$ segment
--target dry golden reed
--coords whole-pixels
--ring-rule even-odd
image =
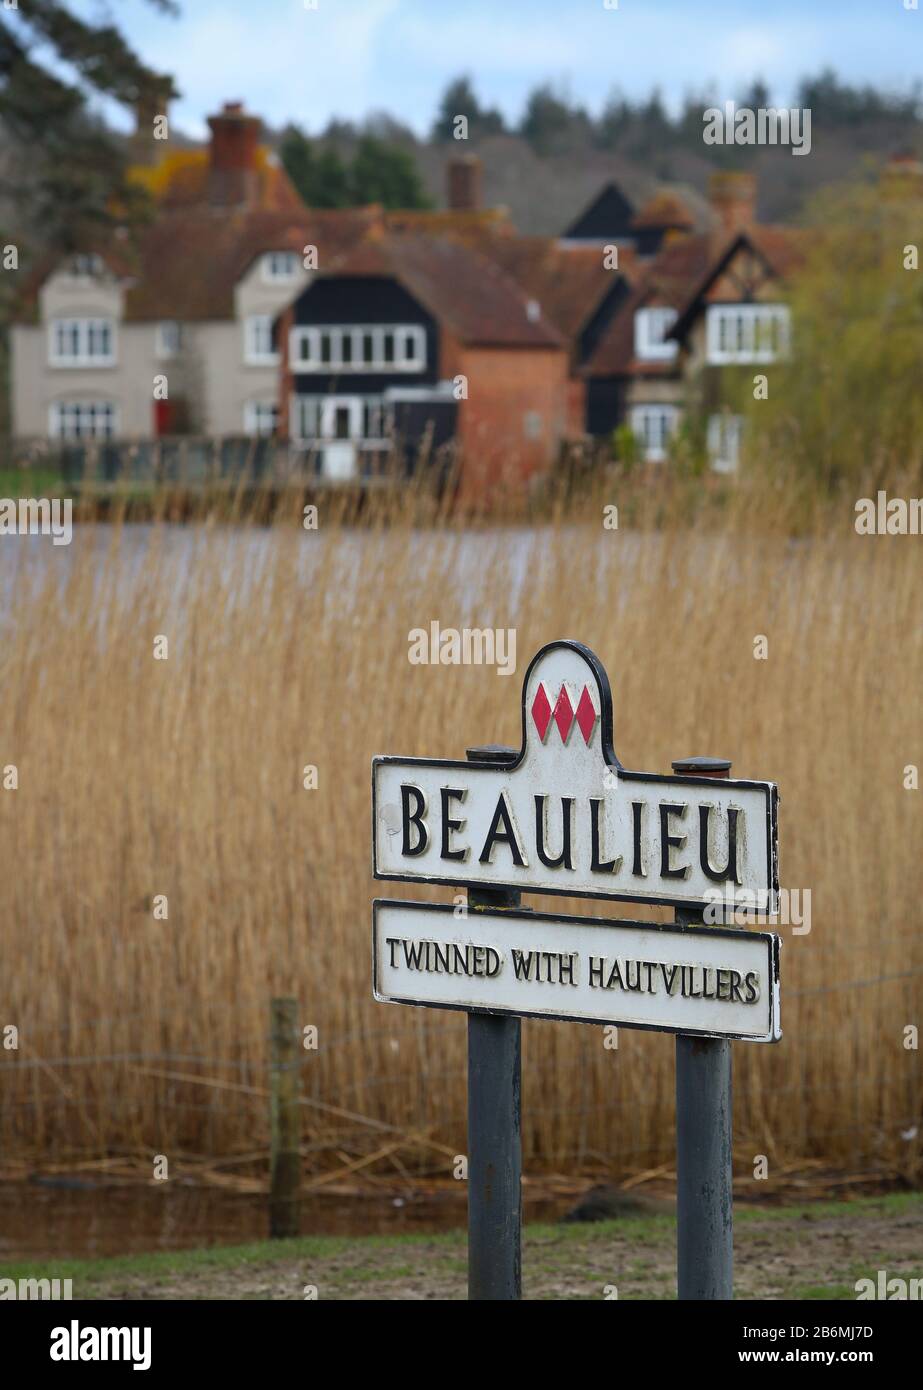
[[[548,639],[575,636],[597,651],[613,680],[616,749],[624,765],[655,772],[692,753],[731,757],[735,774],[779,781],[782,885],[812,894],[810,935],[783,928],[782,1043],[734,1046],[735,1172],[746,1177],[759,1153],[773,1166],[810,1157],[915,1176],[920,1168],[921,1053],[905,1047],[905,1028],[921,1020],[921,792],[904,789],[904,767],[921,761],[920,538],[855,536],[848,506],[802,540],[734,527],[606,531],[597,512],[543,526],[471,529],[333,525],[322,504],[317,533],[290,525],[78,528],[73,546],[5,568],[0,766],[16,765],[19,789],[0,791],[1,1024],[19,1028],[19,1050],[0,1050],[0,1151],[6,1172],[109,1155],[241,1155],[265,1144],[268,1008],[271,995],[296,995],[303,1024],[318,1027],[318,1050],[303,1053],[305,1166],[328,1171],[348,1163],[374,1120],[412,1137],[383,1163],[451,1174],[451,1155],[465,1151],[465,1021],[463,1015],[374,1004],[370,991],[370,898],[415,894],[370,876],[370,757],[381,752],[462,758],[471,743],[518,743],[520,682],[529,657]],[[604,1169],[623,1174],[673,1162],[673,1039],[621,1029],[618,1050],[606,1050],[602,1028],[532,1022],[524,1024],[524,1153],[527,1172]],[[411,667],[407,633],[436,619],[443,626],[516,628],[518,672],[506,679],[487,667]],[[620,905],[558,904],[617,917]],[[304,767],[317,765],[319,788],[304,790]],[[155,637],[168,638],[168,660],[154,660]],[[768,639],[768,660],[754,659],[756,637]],[[155,896],[166,895],[168,919],[154,917]],[[624,916],[665,915],[623,904]],[[418,894],[448,901],[450,888]]]

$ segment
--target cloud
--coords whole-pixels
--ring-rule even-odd
[[[564,84],[572,99],[598,111],[614,86],[638,99],[656,84],[674,109],[687,91],[713,87],[723,96],[736,97],[756,75],[765,77],[775,100],[787,100],[798,78],[830,64],[847,80],[902,84],[912,79],[912,39],[923,33],[923,13],[907,13],[898,2],[872,11],[866,0],[836,0],[836,24],[817,17],[799,0],[716,0],[695,4],[687,0],[620,0],[619,10],[606,10],[602,0],[424,0],[317,0],[317,10],[305,9],[303,0],[187,0],[177,21],[167,18],[140,0],[123,0],[117,20],[148,64],[175,75],[184,97],[173,109],[177,123],[192,134],[205,135],[205,117],[227,99],[240,99],[275,126],[293,118],[315,132],[334,115],[356,119],[382,108],[421,131],[428,127],[447,81],[467,70],[482,100],[517,118],[528,92],[541,81]],[[73,0],[76,8],[93,7],[99,0]]]
[[[321,0],[317,10],[306,9],[301,0],[286,0],[286,4],[207,5],[201,3],[187,8],[179,21],[149,28],[142,53],[149,64],[173,73],[182,98],[174,105],[174,117],[187,133],[201,137],[207,133],[205,118],[226,100],[239,99],[273,125],[293,119],[315,128],[325,123],[331,111],[360,117],[367,110],[382,28],[400,6],[400,0],[350,0],[347,5]]]

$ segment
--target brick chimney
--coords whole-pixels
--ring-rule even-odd
[[[452,156],[447,164],[447,199],[449,211],[476,211],[482,207],[481,192],[482,166],[479,157],[473,154]]]
[[[174,91],[170,77],[160,77],[140,90],[134,105],[135,117],[135,130],[130,140],[131,159],[135,164],[152,165],[156,163],[160,155],[168,146],[165,140],[155,139],[154,124],[156,116],[169,116],[169,103]]]
[[[718,172],[712,174],[709,180],[709,200],[717,221],[717,234],[722,240],[756,223],[757,180],[753,174]]]
[[[227,102],[219,113],[208,118],[211,134],[208,188],[209,200],[212,204],[229,207],[250,204],[257,202],[259,173],[258,156],[261,122],[259,118],[245,113],[242,102]]]

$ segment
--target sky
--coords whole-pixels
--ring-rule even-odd
[[[791,102],[799,77],[830,65],[842,79],[905,90],[923,74],[923,0],[916,10],[904,8],[914,0],[179,0],[181,16],[171,19],[143,0],[111,0],[108,11],[143,60],[156,69],[172,73],[183,96],[171,107],[172,119],[189,135],[204,136],[206,116],[227,100],[240,100],[275,127],[292,119],[314,134],[333,116],[355,120],[384,109],[423,135],[429,127],[443,88],[458,73],[469,73],[481,102],[499,107],[510,121],[518,119],[529,89],[548,80],[596,113],[615,86],[635,98],[659,85],[667,105],[673,108],[687,91],[710,87],[721,101],[737,97],[757,74],[766,80],[775,101]],[[69,0],[76,12],[96,16],[107,9],[102,0]],[[108,110],[109,117],[124,128],[131,123]]]

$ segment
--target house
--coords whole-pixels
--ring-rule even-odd
[[[803,264],[809,233],[792,228],[751,224],[734,233],[711,263],[680,306],[668,338],[678,347],[680,368],[686,389],[685,410],[705,424],[707,454],[713,470],[724,472],[735,471],[739,461],[744,418],[733,409],[742,392],[752,392],[755,375],[788,355],[791,344],[791,313],[782,290],[785,280]]]
[[[157,218],[134,239],[122,228],[111,239],[66,260],[41,263],[28,277],[15,314],[11,334],[11,400],[14,436],[21,439],[136,439],[187,431],[220,436],[267,433],[277,417],[278,359],[272,340],[272,320],[310,275],[304,264],[308,245],[315,247],[318,260],[331,259],[362,237],[377,214],[374,209],[308,213],[283,170],[260,142],[260,121],[232,102],[209,120],[211,139],[207,149],[181,149],[135,171],[157,200]]]
[[[667,458],[670,438],[685,416],[705,419],[708,451],[714,468],[728,471],[737,465],[741,419],[725,410],[729,379],[720,370],[771,362],[788,349],[789,310],[780,300],[779,283],[799,264],[803,233],[756,222],[756,181],[751,175],[722,173],[712,176],[709,192],[714,216],[710,230],[700,234],[682,226],[664,198],[663,210],[670,223],[660,252],[641,269],[629,297],[605,331],[584,368],[591,433],[601,437],[627,423],[640,442],[644,458],[655,463]]]
[[[485,252],[514,280],[559,332],[567,346],[569,375],[568,386],[567,433],[574,437],[592,433],[583,369],[631,291],[629,277],[634,273],[636,261],[632,249],[621,252],[616,266],[599,246],[534,236],[496,237]]]
[[[341,479],[365,475],[397,448],[411,465],[424,457],[458,457],[463,495],[484,498],[501,485],[519,486],[551,466],[566,425],[569,355],[565,339],[535,301],[489,257],[458,238],[382,228],[312,281],[279,318],[278,339],[283,356],[282,415],[293,447],[314,459],[322,476]]]
[[[685,235],[669,243],[647,268],[643,268],[622,308],[600,340],[583,369],[586,386],[588,432],[597,437],[609,437],[620,424],[628,423],[641,443],[645,459],[658,462],[666,456],[668,442],[679,421],[685,397],[685,386],[677,343],[668,337],[677,316],[678,308],[709,263],[710,238],[706,235]]]
[[[560,236],[560,244],[566,247],[615,246],[619,252],[630,251],[639,261],[655,257],[673,233],[711,230],[714,219],[713,210],[696,191],[685,185],[659,185],[646,182],[647,192],[635,203],[629,193],[618,183],[609,180]]]
[[[132,175],[151,194],[157,210],[152,224],[130,238],[126,230],[72,258],[41,263],[29,275],[15,313],[11,345],[13,434],[20,440],[114,439],[140,441],[181,432],[220,437],[273,434],[278,423],[280,358],[273,340],[273,320],[320,268],[334,263],[372,231],[388,228],[455,237],[473,247],[514,232],[506,211],[480,206],[480,165],[474,157],[455,157],[448,162],[448,209],[434,212],[385,212],[378,205],[340,210],[307,209],[273,154],[261,142],[261,122],[233,101],[211,118],[208,148],[160,143],[150,137],[152,110],[149,99],[139,111]]]

